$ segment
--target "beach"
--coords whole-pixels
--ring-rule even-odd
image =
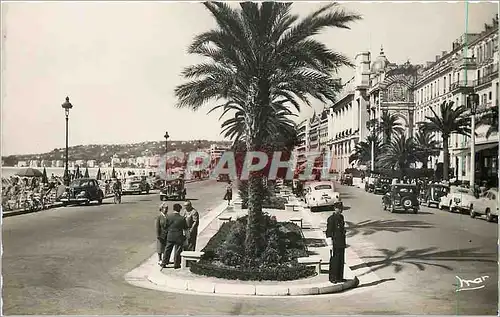
[[[122,175],[130,171],[135,173],[135,175],[148,175],[149,172],[157,172],[156,169],[130,168],[114,168],[117,176]],[[14,175],[21,170],[27,167],[2,167],[1,170],[2,175],[0,176],[3,178],[7,178]],[[52,176],[51,175],[63,177],[64,173],[64,167],[45,167],[48,178]],[[95,178],[99,169],[100,168],[88,168],[89,176]],[[112,169],[111,167],[104,167],[100,169],[102,175],[106,174],[111,175]],[[85,173],[85,168],[81,168],[80,171],[82,174]],[[43,167],[39,168],[34,168],[43,171]],[[73,172],[73,168],[68,171]]]

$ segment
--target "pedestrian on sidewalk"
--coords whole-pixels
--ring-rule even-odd
[[[181,254],[185,240],[184,231],[188,228],[185,217],[179,214],[183,207],[179,204],[174,204],[173,209],[173,213],[167,214],[166,221],[166,228],[167,232],[166,239],[166,246],[162,258],[161,269],[165,268],[170,258],[172,252],[175,247],[174,256],[174,269],[180,268],[181,260]]]
[[[156,229],[157,240],[157,244],[158,264],[161,265],[162,261],[162,256],[166,246],[166,238],[167,234],[166,225],[166,221],[168,210],[168,206],[165,202],[160,205],[159,210],[160,212],[156,219],[155,225]]]
[[[329,280],[333,283],[338,283],[344,281],[343,277],[345,258],[346,238],[344,217],[342,216],[343,204],[336,204],[334,212],[327,220],[327,229],[326,234],[327,238],[331,238],[332,246],[329,273]]]
[[[232,199],[232,187],[231,182],[232,181],[228,180],[228,185],[226,187],[226,191],[223,199],[228,201],[228,206],[229,206]]]
[[[198,231],[199,221],[199,214],[196,209],[192,207],[191,201],[186,201],[184,204],[185,211],[184,215],[188,228],[186,231],[186,240],[185,251],[195,251]]]

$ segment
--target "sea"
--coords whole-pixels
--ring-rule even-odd
[[[128,172],[133,172],[137,175],[149,175],[149,172],[157,173],[157,169],[129,168],[115,168],[116,176],[120,177],[128,174]],[[1,178],[8,178],[15,175],[15,174],[27,167],[1,167]],[[46,167],[46,172],[49,179],[52,175],[62,177],[64,174],[64,167]],[[105,167],[101,168],[100,167],[102,177],[111,176],[112,171],[112,167]],[[88,168],[89,176],[95,178],[99,169],[99,168]],[[82,174],[85,173],[85,168],[81,168],[80,170]],[[41,168],[34,168],[43,171],[43,167]],[[70,168],[70,172],[74,171]]]

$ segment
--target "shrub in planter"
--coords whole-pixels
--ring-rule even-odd
[[[193,273],[230,279],[251,280],[291,280],[315,275],[314,269],[308,268],[301,264],[297,263],[296,257],[307,256],[307,251],[301,229],[293,223],[288,222],[282,223],[265,214],[261,221],[263,237],[267,244],[256,257],[247,257],[244,246],[246,231],[247,216],[231,222],[224,224],[203,250],[205,254],[199,262],[192,265],[190,269]]]

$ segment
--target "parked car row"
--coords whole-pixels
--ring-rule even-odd
[[[498,221],[498,203],[497,199],[498,195],[498,188],[493,188],[488,190],[478,196],[475,195],[470,189],[461,187],[451,187],[447,193],[441,197],[437,207],[440,209],[447,209],[451,212],[467,213],[473,218],[484,215],[489,222],[496,220]]]

